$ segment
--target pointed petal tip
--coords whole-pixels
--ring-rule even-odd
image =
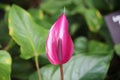
[[[64,9],[63,13],[65,14],[65,6]]]

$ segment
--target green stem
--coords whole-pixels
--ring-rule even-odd
[[[61,80],[64,80],[63,68],[62,64],[61,63],[60,68]]]
[[[38,56],[35,56],[35,63],[37,71],[38,76],[38,80],[42,80],[41,73],[40,72],[39,65]]]

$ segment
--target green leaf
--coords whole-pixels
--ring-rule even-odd
[[[105,44],[104,43],[93,40],[89,41],[88,45],[89,43],[88,48],[88,53],[93,54],[97,54],[95,53],[100,54],[111,54],[113,52],[113,48],[112,50],[109,45]]]
[[[43,28],[50,29],[52,24],[49,22],[45,20],[35,19],[37,20],[35,20],[38,25],[43,26],[45,27]]]
[[[11,57],[8,52],[1,50],[0,51],[0,80],[12,80],[10,79],[11,69],[11,64],[12,62]]]
[[[46,29],[50,29],[50,28],[52,24],[50,23],[50,21],[53,21],[53,19],[50,18],[50,21],[48,21],[49,19],[48,19],[49,17],[44,14],[43,11],[41,10],[41,8],[38,8],[36,9],[36,8],[31,8],[28,10],[29,12],[33,16],[34,19],[37,24],[41,26],[44,26]],[[55,15],[54,15],[55,16]],[[56,17],[55,18],[56,18]],[[55,21],[55,20],[54,21]]]
[[[120,56],[120,44],[118,44],[114,46],[114,48],[117,54]]]
[[[66,4],[66,8],[67,6],[67,5],[71,4],[71,1],[73,0],[66,0],[68,1],[62,0],[58,1],[60,0],[49,0],[44,2],[40,5],[40,8],[48,13],[53,14],[57,12],[61,9],[62,9],[62,11]],[[53,4],[54,3],[54,5],[50,5]]]
[[[30,8],[28,11],[33,17],[39,19],[43,19],[44,18],[44,14],[42,10],[39,8],[35,9],[37,8]]]
[[[120,3],[120,1],[118,0],[97,0],[99,1],[94,0],[93,3],[93,4],[96,8],[105,12],[113,11],[117,5],[116,3],[115,5],[115,2]]]
[[[90,8],[93,8],[94,7],[93,2],[93,0],[88,0],[90,1],[86,0],[74,0],[73,2],[78,6]]]
[[[73,0],[73,2],[75,5],[74,9],[72,11],[73,15],[74,13],[78,13],[78,12],[84,15],[86,10],[90,9],[95,8],[93,4],[94,1],[92,0]]]
[[[20,44],[21,50],[21,57],[25,59],[28,59],[32,57],[46,52],[44,52],[45,50],[45,45],[46,39],[48,32],[45,28],[36,24],[32,18],[30,14],[21,8],[15,5],[14,4],[10,10],[9,17],[8,21],[9,19],[9,31],[10,29],[9,33],[14,40],[16,41],[19,46]]]
[[[74,42],[75,50],[76,55],[77,54],[86,53],[90,55],[94,55],[92,54],[97,55],[108,55],[112,53],[113,52],[113,48],[112,50],[111,47],[107,44],[94,40],[92,40],[88,41],[85,37],[80,37],[76,39],[75,40],[75,44]]]
[[[87,52],[88,45],[87,47],[88,43],[88,42],[86,38],[84,37],[80,37],[76,39],[74,44],[75,48],[75,53],[79,53],[77,54],[82,53]]]
[[[101,14],[97,9],[93,8],[89,8],[89,9],[84,6],[84,5],[80,5],[76,7],[72,12],[73,13],[77,13],[77,12],[81,14],[85,17],[86,22],[88,25],[90,31],[94,32],[98,32],[102,26],[103,22],[103,18]]]
[[[105,77],[108,70],[109,64],[110,64],[111,56],[112,55],[108,56],[100,56],[102,57],[96,56],[90,56],[81,54],[79,55],[73,56],[73,57],[69,62],[64,65],[64,79],[67,80],[104,80]],[[42,68],[41,69],[42,74],[43,78],[43,80],[60,80],[60,76],[59,67],[51,65],[48,65]],[[33,73],[29,78],[29,80],[38,80],[37,77],[37,72]]]
[[[98,32],[96,31],[100,30],[101,26],[102,26],[103,20],[102,16],[98,10],[96,9],[87,9],[83,15],[84,15],[87,23],[89,27],[90,31],[94,32]]]

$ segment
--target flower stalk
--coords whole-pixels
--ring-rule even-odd
[[[60,68],[61,80],[64,80],[64,76],[63,67],[61,63]]]
[[[39,65],[38,56],[35,56],[35,63],[37,71],[38,76],[38,80],[42,80],[41,73],[40,72]]]

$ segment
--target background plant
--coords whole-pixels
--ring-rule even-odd
[[[104,21],[104,17],[105,15],[115,11],[119,10],[120,5],[119,4],[120,0],[65,0],[60,0],[62,1],[54,0],[46,0],[42,1],[36,0],[23,0],[17,1],[19,0],[5,1],[4,0],[0,2],[0,37],[0,72],[0,80],[4,79],[5,76],[5,80],[9,80],[11,77],[11,80],[37,80],[38,76],[37,74],[35,65],[37,60],[38,59],[41,71],[41,73],[43,80],[59,80],[59,70],[58,66],[54,66],[50,64],[46,57],[45,52],[45,45],[46,37],[50,28],[59,15],[62,13],[64,6],[66,7],[66,14],[68,18],[69,22],[69,30],[72,36],[74,43],[75,50],[74,53],[73,57],[68,63],[64,65],[65,75],[65,80],[119,80],[119,74],[120,70],[119,67],[120,61],[119,56],[118,56],[120,52],[119,49],[119,44],[115,45],[115,50],[117,51],[117,55],[113,53],[114,49],[114,45],[113,44],[108,30],[106,25]],[[12,4],[16,4],[17,5],[12,5]]]

